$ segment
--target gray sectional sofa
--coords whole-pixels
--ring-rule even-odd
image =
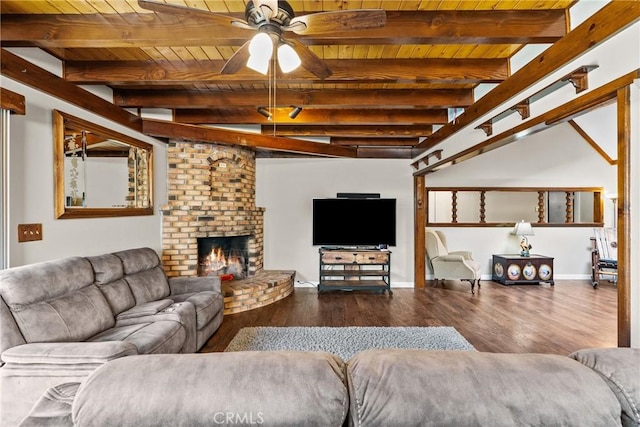
[[[499,354],[470,351],[370,350],[359,353],[346,362],[329,353],[282,351],[243,352],[179,355],[146,355],[121,358],[105,363],[82,382],[60,384],[43,395],[21,426],[53,426],[130,427],[241,425],[340,427],[346,425],[361,427],[440,426],[464,427],[471,426],[558,426],[595,427],[640,425],[640,348],[583,349],[567,357],[541,354]]]
[[[193,353],[203,346],[222,323],[224,305],[218,277],[192,278],[166,278],[157,253],[148,247],[91,257],[75,257],[33,264],[0,271],[0,345],[1,417],[3,425],[16,426],[46,389],[70,381],[81,381],[103,363],[126,356],[149,354]]]

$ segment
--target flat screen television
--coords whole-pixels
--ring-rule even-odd
[[[381,198],[369,199],[331,198],[329,199],[313,199],[313,245],[317,246],[356,247],[363,247],[383,245],[396,246],[396,199],[387,199]]]

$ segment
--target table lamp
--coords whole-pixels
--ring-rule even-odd
[[[529,252],[532,247],[529,243],[527,236],[532,236],[534,235],[531,223],[522,221],[516,223],[514,228],[512,234],[516,235],[521,236],[520,249],[521,247],[520,255],[524,257],[530,257],[530,252]]]

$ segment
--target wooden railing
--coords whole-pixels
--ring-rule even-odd
[[[425,189],[426,211],[426,222],[428,226],[489,227],[512,226],[516,221],[525,220],[537,226],[558,227],[574,226],[579,227],[602,227],[604,223],[604,189],[600,187],[429,187]]]

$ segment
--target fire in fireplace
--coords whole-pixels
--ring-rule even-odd
[[[220,275],[219,276],[232,274],[234,279],[242,279],[247,277],[248,273],[249,257],[248,248],[250,236],[245,236],[210,237],[202,238],[198,238],[198,276]]]

